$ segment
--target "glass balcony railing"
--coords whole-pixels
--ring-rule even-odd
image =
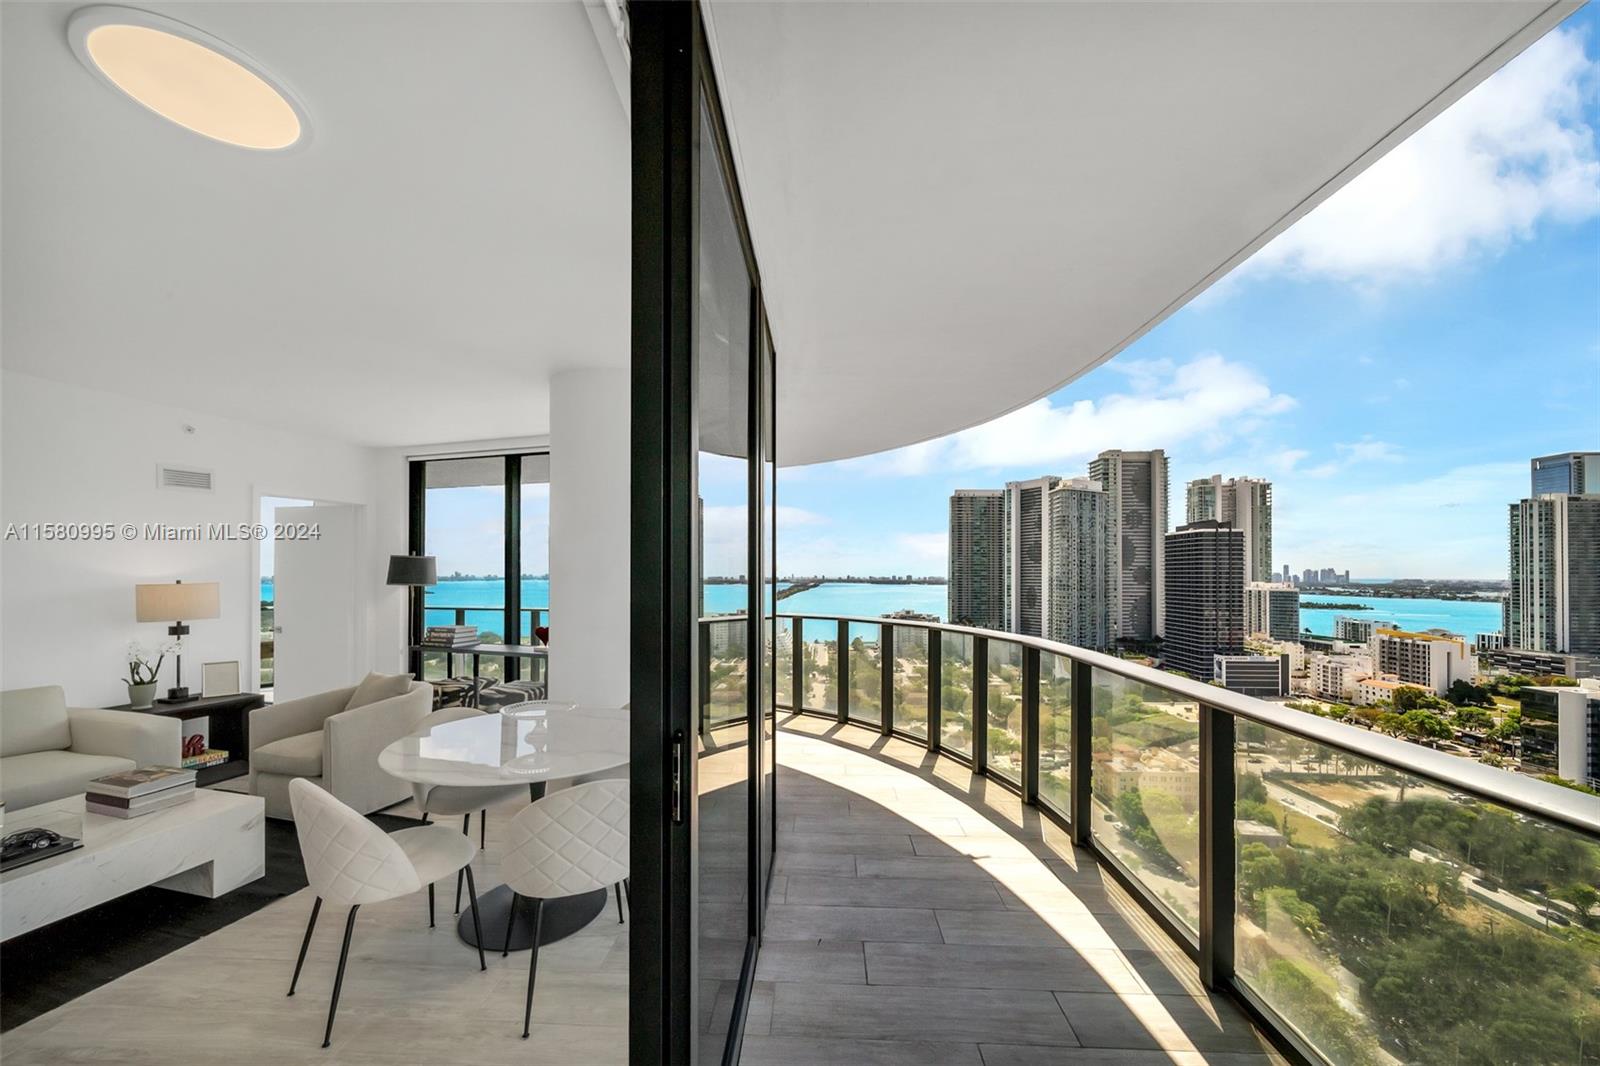
[[[1201,983],[1234,999],[1294,1059],[1345,1064],[1432,1064],[1462,1066],[1600,1065],[1600,798],[1079,648],[1016,635],[915,621],[783,616],[779,631],[806,654],[780,664],[779,706],[827,717],[896,735],[958,760],[1015,791],[1094,855],[1193,961]]]

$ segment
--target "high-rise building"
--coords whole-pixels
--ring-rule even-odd
[[[1224,479],[1220,474],[1188,482],[1186,497],[1186,522],[1215,521],[1227,523],[1244,533],[1246,545],[1246,581],[1267,582],[1273,581],[1272,560],[1272,485],[1266,480],[1247,477]]]
[[[1536,497],[1548,494],[1577,495],[1600,492],[1600,452],[1570,452],[1555,455],[1533,458],[1530,462],[1530,497]]]
[[[1047,494],[1061,478],[1046,476],[1026,481],[1007,482],[1003,497],[1004,549],[1003,622],[999,628],[1029,636],[1045,636],[1046,592],[1049,585],[1049,513]]]
[[[1216,655],[1242,655],[1245,635],[1245,561],[1243,532],[1216,520],[1186,524],[1164,537],[1164,566],[1166,623],[1162,653],[1162,664],[1204,680],[1212,679]]]
[[[1050,639],[1088,648],[1107,648],[1110,644],[1110,611],[1107,597],[1108,507],[1106,495],[1099,483],[1085,478],[1058,480],[1046,496],[1045,635]]]
[[[1283,584],[1291,584],[1291,576],[1289,564],[1284,564],[1282,568],[1282,575],[1281,580]]]
[[[1523,690],[1521,696],[1521,759],[1524,772],[1555,775],[1577,784],[1600,788],[1600,691],[1585,687],[1531,687]]]
[[[976,489],[954,491],[949,501],[948,617],[950,622],[992,629],[1004,629],[1005,547],[1004,515],[1005,493],[1001,490]]]
[[[1509,506],[1509,569],[1510,589],[1503,608],[1504,643],[1510,648],[1600,656],[1600,494],[1545,494]]]
[[[1389,629],[1374,630],[1371,647],[1375,672],[1381,677],[1391,677],[1404,685],[1420,687],[1439,695],[1445,695],[1455,680],[1471,681],[1476,672],[1476,662],[1465,641],[1459,638]]]
[[[1106,450],[1089,463],[1089,477],[1103,486],[1108,506],[1108,543],[1107,582],[1112,642],[1147,642],[1160,637],[1164,630],[1164,596],[1165,592],[1163,538],[1167,530],[1168,478],[1165,453],[1160,449],[1149,451]]]
[[[1299,591],[1290,584],[1251,581],[1246,586],[1246,634],[1264,634],[1277,640],[1293,640],[1300,635]]]

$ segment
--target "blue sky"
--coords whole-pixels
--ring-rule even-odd
[[[1216,286],[1111,361],[1031,406],[964,433],[882,455],[780,471],[780,573],[944,574],[948,495],[957,487],[986,487],[1043,474],[1082,475],[1088,458],[1104,448],[1164,447],[1169,455],[1174,522],[1182,520],[1184,482],[1214,473],[1268,477],[1275,486],[1275,566],[1348,568],[1358,577],[1503,577],[1506,569],[1506,504],[1527,493],[1530,456],[1600,447],[1600,88],[1600,12],[1591,4],[1341,190]],[[715,572],[716,543],[707,536],[708,571]]]

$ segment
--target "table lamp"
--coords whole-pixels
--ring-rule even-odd
[[[191,631],[183,620],[212,619],[220,617],[219,583],[213,582],[185,583],[178,581],[171,583],[136,585],[136,620],[140,622],[173,622],[167,632],[179,641]],[[182,684],[181,650],[176,653],[176,682],[162,702],[169,703],[185,702],[193,698]]]

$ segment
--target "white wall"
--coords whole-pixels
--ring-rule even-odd
[[[169,523],[256,522],[258,495],[280,495],[366,505],[368,519],[357,565],[366,573],[367,604],[357,623],[360,636],[358,670],[399,668],[404,596],[382,584],[388,553],[405,551],[405,466],[372,449],[125,398],[112,393],[5,371],[0,385],[0,526],[39,522]],[[251,688],[258,615],[259,548],[254,542],[157,542],[118,538],[110,541],[49,543],[0,539],[0,689],[60,683],[72,705],[103,706],[125,701],[125,647],[131,639],[154,644],[166,639],[165,624],[134,622],[134,583],[179,580],[220,582],[221,618],[194,622],[184,658],[186,684],[197,690],[201,662],[238,659],[244,688]],[[158,488],[157,469],[162,462],[210,469],[215,477],[211,493]],[[162,670],[162,688],[173,683],[171,660]]]
[[[631,425],[630,379],[627,370],[563,371],[552,376],[550,423],[550,561],[551,583],[550,697],[613,708],[629,700]]]

